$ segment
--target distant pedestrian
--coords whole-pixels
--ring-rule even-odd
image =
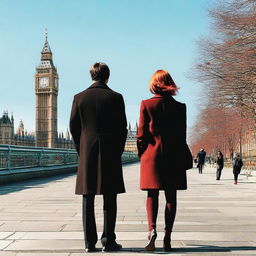
[[[224,167],[224,160],[223,155],[221,151],[218,151],[217,154],[216,164],[217,164],[216,179],[216,180],[220,180],[221,175],[223,167]]]
[[[175,95],[177,88],[169,73],[164,70],[157,70],[151,79],[150,86],[150,90],[155,96],[141,102],[140,113],[140,118],[137,137],[138,149],[138,153],[141,160],[140,171],[140,188],[147,191],[146,207],[148,218],[148,229],[149,227],[148,243],[144,250],[151,251],[155,251],[155,241],[157,236],[156,227],[156,223],[158,211],[159,197],[159,190],[164,190],[166,200],[165,209],[165,231],[163,243],[163,248],[166,252],[171,250],[171,235],[176,213],[177,190],[183,190],[187,189],[187,181],[186,170],[193,167],[193,161],[191,153],[186,142],[186,105],[175,100],[172,95]]]
[[[237,184],[238,176],[240,174],[242,166],[243,166],[243,162],[239,153],[236,153],[235,158],[233,160],[233,168],[234,180],[234,184]]]
[[[197,164],[198,162],[197,166],[199,170],[199,174],[202,174],[203,166],[205,163],[206,153],[203,148],[201,148],[197,155]]]

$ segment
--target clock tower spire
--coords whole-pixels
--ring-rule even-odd
[[[41,52],[41,59],[39,64],[36,68],[35,79],[36,108],[36,146],[41,147],[47,147],[52,148],[56,147],[57,143],[57,107],[58,85],[58,79],[59,81],[57,70],[53,63],[52,54],[48,41],[48,33],[46,29],[45,42],[43,48]]]

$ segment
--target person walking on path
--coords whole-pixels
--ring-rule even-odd
[[[117,194],[125,192],[122,169],[121,156],[123,152],[127,134],[127,124],[124,103],[122,95],[110,89],[107,85],[110,72],[108,66],[103,63],[95,63],[90,70],[91,77],[93,81],[92,85],[85,90],[75,95],[73,102],[70,119],[70,129],[76,149],[79,155],[79,164],[77,174],[75,194],[83,195],[83,222],[85,245],[86,252],[91,252],[96,251],[95,245],[97,241],[97,235],[94,208],[94,203],[95,195],[103,195],[104,222],[103,233],[101,237],[102,251],[116,251],[121,249],[121,245],[116,243],[115,226],[117,210]]]
[[[155,96],[141,102],[139,123],[137,139],[138,154],[140,158],[140,188],[147,191],[146,207],[148,219],[148,227],[149,231],[148,240],[145,250],[150,251],[155,251],[155,241],[157,237],[156,226],[158,210],[158,204],[159,190],[164,190],[166,200],[165,211],[165,231],[163,243],[163,247],[165,251],[171,251],[171,235],[176,213],[177,190],[183,190],[187,189],[187,183],[186,170],[193,167],[193,161],[191,153],[186,142],[186,105],[176,101],[173,97],[178,89],[170,75],[166,70],[158,70],[153,75],[150,82],[150,90]]]
[[[198,162],[197,166],[199,170],[199,174],[202,174],[203,167],[205,163],[206,152],[205,152],[203,148],[201,148],[197,155],[197,164]]]
[[[238,176],[240,174],[242,166],[243,166],[243,162],[239,153],[236,153],[235,158],[233,160],[233,168],[234,180],[234,184],[237,184]]]
[[[223,167],[224,167],[224,159],[223,155],[221,151],[218,151],[217,154],[216,164],[217,164],[216,179],[216,180],[220,180],[221,175]]]

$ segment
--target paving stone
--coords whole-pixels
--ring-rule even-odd
[[[14,240],[0,240],[0,250],[2,250],[8,247],[13,241]]]
[[[77,250],[82,250],[84,246],[84,244],[83,240],[16,240],[11,244],[4,250],[13,251],[55,251],[56,253],[56,250],[62,251]]]
[[[6,239],[6,238],[11,236],[13,233],[14,232],[0,232],[0,239]]]
[[[10,252],[4,251],[0,251],[0,256],[16,256],[17,254],[17,252]]]
[[[37,230],[44,231],[60,231],[64,225],[63,222],[56,221],[56,222],[47,221],[43,222],[35,221],[24,221],[22,222],[10,222],[0,226],[0,231],[39,231]]]

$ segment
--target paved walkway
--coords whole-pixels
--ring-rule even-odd
[[[199,175],[196,169],[188,171],[189,190],[178,192],[178,210],[172,238],[172,245],[177,249],[171,255],[256,255],[256,178],[240,175],[239,185],[233,185],[231,169],[224,169],[221,181],[215,181],[215,168],[205,168],[203,175]],[[74,195],[75,176],[64,176],[56,178],[41,179],[0,187],[0,256],[83,256],[84,247],[81,219],[81,197]],[[139,172],[139,164],[125,165],[124,170],[127,193],[118,196],[119,205],[116,231],[118,240],[124,247],[123,251],[114,255],[151,255],[142,251],[146,243],[147,231],[147,222],[145,210],[145,192],[138,190]],[[160,193],[160,210],[158,218],[158,229],[157,250],[154,254],[166,254],[161,250],[162,243],[164,196]],[[98,231],[102,232],[102,204],[101,197],[96,197],[96,213],[98,225]],[[110,255],[99,251],[96,255]],[[98,249],[101,243],[97,243]]]

